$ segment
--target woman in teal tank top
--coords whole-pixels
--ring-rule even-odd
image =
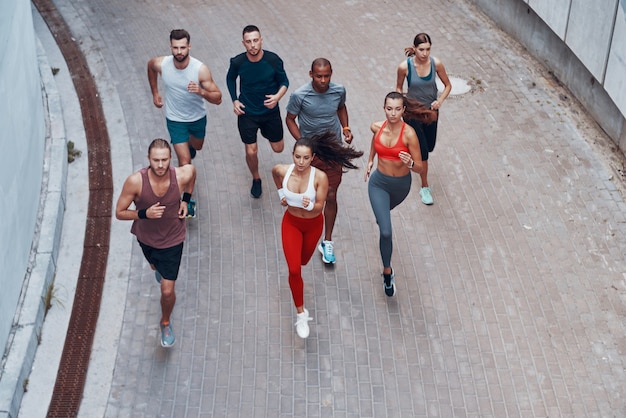
[[[415,36],[412,47],[405,48],[405,53],[408,58],[400,63],[397,69],[397,78],[396,91],[402,93],[405,78],[407,82],[407,98],[419,101],[427,108],[438,111],[448,96],[451,90],[451,84],[443,63],[438,59],[430,55],[432,42],[428,34],[420,33]],[[427,177],[429,153],[433,151],[435,146],[437,130],[437,121],[430,124],[425,124],[416,120],[408,119],[407,123],[414,128],[418,136],[423,163],[423,168],[420,174],[421,183],[420,195],[424,204],[429,205],[434,204]],[[442,93],[438,96],[436,81],[437,75],[445,87]]]

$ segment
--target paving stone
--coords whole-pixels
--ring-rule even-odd
[[[623,200],[583,124],[593,125],[572,100],[563,103],[545,68],[468,3],[413,0],[326,2],[252,1],[240,2],[149,2],[69,0],[87,30],[74,36],[93,38],[114,78],[129,134],[135,169],[145,164],[146,147],[154,137],[167,137],[163,112],[153,106],[144,68],[149,57],[168,53],[168,33],[171,28],[185,27],[192,35],[192,54],[208,64],[225,98],[221,106],[208,105],[207,143],[196,159],[199,217],[190,221],[172,321],[178,336],[176,347],[165,351],[158,345],[159,292],[138,246],[134,245],[121,337],[106,410],[106,416],[340,416],[621,416],[626,409],[626,347],[624,313],[626,228]],[[378,233],[361,171],[346,173],[339,194],[339,212],[335,232],[338,260],[335,268],[324,266],[317,253],[303,270],[306,304],[313,317],[310,337],[303,342],[294,332],[295,317],[280,240],[281,211],[269,172],[274,164],[288,162],[293,141],[285,129],[285,152],[274,155],[263,138],[258,143],[264,194],[258,201],[249,197],[250,180],[225,83],[229,58],[243,51],[240,29],[251,23],[260,26],[267,48],[282,56],[293,90],[308,80],[310,61],[322,55],[333,61],[333,81],[347,85],[350,120],[357,148],[369,150],[371,121],[383,119],[383,97],[395,87],[396,67],[417,31],[429,32],[433,40],[432,54],[442,59],[450,75],[474,82],[472,92],[448,99],[442,106],[437,148],[431,155],[429,176],[436,204],[430,207],[420,204],[418,175],[406,201],[392,213],[397,295],[387,299],[382,288]]]

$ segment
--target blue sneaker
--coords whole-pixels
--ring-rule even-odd
[[[318,249],[322,254],[322,259],[324,263],[329,264],[334,264],[336,260],[334,253],[333,241],[324,240],[319,244]]]
[[[158,284],[159,283],[160,285],[162,277],[162,276],[156,269],[155,271],[155,278]]]
[[[434,203],[433,200],[430,189],[429,187],[422,187],[419,192],[421,197],[422,202],[426,205],[431,205]]]
[[[383,274],[384,281],[383,282],[385,294],[389,297],[390,297],[394,296],[396,291],[394,279],[394,273],[393,268],[390,274]]]
[[[171,324],[163,325],[165,324],[160,324],[161,334],[161,346],[165,348],[169,348],[173,346],[175,343],[175,337]]]
[[[190,199],[190,201],[188,203],[188,211],[187,218],[195,218],[196,216],[196,201],[192,199]]]

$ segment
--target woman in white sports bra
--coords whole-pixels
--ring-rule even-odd
[[[327,161],[334,161],[349,169],[358,168],[350,160],[361,157],[363,152],[342,145],[336,138],[335,134],[329,133],[300,138],[295,144],[292,156],[293,164],[279,164],[273,167],[272,173],[281,204],[287,208],[282,220],[282,244],[289,271],[289,283],[297,313],[296,332],[302,338],[307,338],[310,332],[308,322],[312,320],[304,306],[304,285],[301,272],[302,266],[307,264],[315,251],[323,231],[324,223],[323,211],[328,189],[328,178],[324,172],[310,165],[315,154]]]

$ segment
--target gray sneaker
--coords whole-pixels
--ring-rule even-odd
[[[163,325],[165,324],[160,324],[161,336],[161,346],[165,348],[169,348],[173,346],[175,343],[175,336],[171,324]]]

